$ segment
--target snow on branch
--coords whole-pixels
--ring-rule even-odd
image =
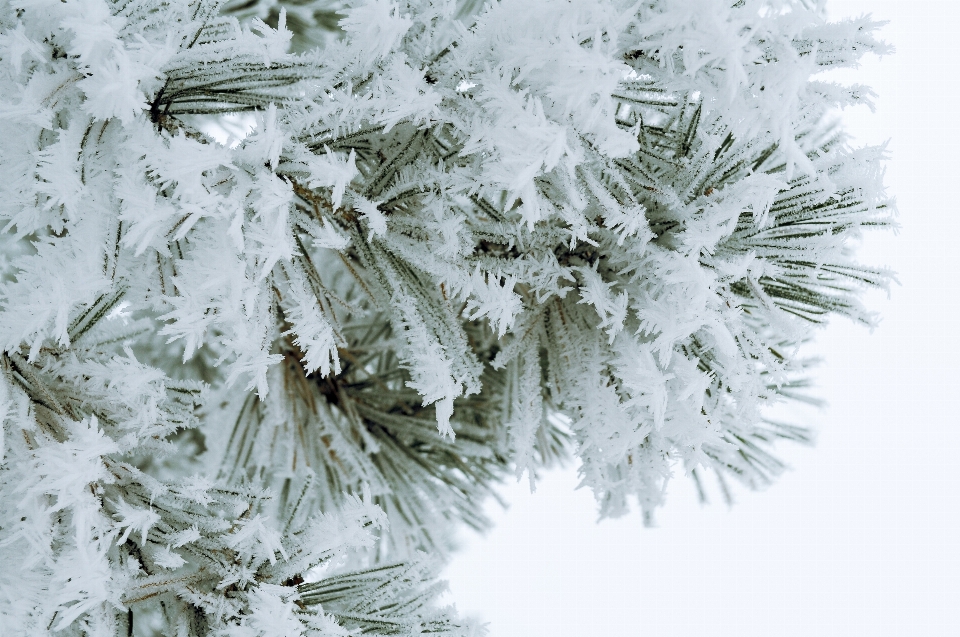
[[[677,467],[761,486],[784,468],[771,451],[776,439],[808,441],[808,431],[765,421],[764,407],[801,394],[808,362],[798,353],[814,327],[837,314],[871,325],[876,317],[859,300],[863,288],[888,286],[893,273],[857,263],[850,245],[865,229],[893,226],[893,205],[883,186],[884,148],[849,148],[835,109],[875,97],[868,87],[822,82],[820,72],[891,52],[869,18],[830,23],[806,0],[286,0],[243,3],[212,0],[2,0],[0,15],[0,510],[0,614],[13,634],[130,634],[225,635],[470,634],[471,626],[435,605],[434,566],[422,553],[446,555],[457,524],[486,529],[483,501],[506,476],[529,476],[572,453],[604,516],[624,514],[635,500],[649,521]],[[206,133],[223,115],[240,113],[256,124],[248,135],[225,146]]]

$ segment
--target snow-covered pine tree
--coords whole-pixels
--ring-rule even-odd
[[[782,468],[769,449],[776,439],[807,440],[806,430],[764,420],[763,407],[799,395],[805,364],[797,348],[832,313],[872,322],[856,298],[863,286],[886,286],[891,274],[855,263],[850,246],[862,228],[892,224],[880,168],[883,148],[851,149],[835,119],[837,108],[871,101],[870,89],[824,82],[817,74],[887,50],[869,18],[830,23],[815,0],[283,0],[0,0],[0,349],[0,615],[3,635],[462,635],[477,630],[436,605],[435,569],[457,524],[486,527],[481,504],[497,483],[574,455],[605,516],[623,514],[631,496],[649,517],[674,469],[760,485]],[[207,134],[224,113],[252,112],[257,126],[241,141],[223,145]]]

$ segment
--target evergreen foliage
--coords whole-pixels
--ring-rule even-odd
[[[869,18],[830,23],[815,0],[227,0],[0,0],[0,465],[0,611],[5,635],[468,635],[482,630],[436,604],[436,573],[458,525],[487,528],[482,505],[498,483],[574,457],[604,516],[622,515],[632,497],[649,520],[677,467],[701,481],[706,472],[761,486],[784,468],[771,451],[776,440],[808,441],[808,430],[766,420],[763,409],[784,399],[802,399],[806,365],[798,349],[831,314],[873,323],[858,299],[862,288],[887,286],[892,274],[856,263],[851,244],[864,228],[891,226],[892,206],[882,184],[883,148],[851,148],[836,121],[836,109],[871,100],[869,88],[828,83],[816,75],[888,51]],[[210,134],[225,113],[252,113],[257,125],[244,139],[220,144]]]

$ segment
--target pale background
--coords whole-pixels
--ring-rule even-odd
[[[465,549],[444,572],[452,588],[447,598],[462,612],[488,620],[491,637],[778,636],[919,636],[960,635],[960,470],[960,340],[957,332],[960,219],[958,82],[960,78],[960,8],[959,0],[827,0],[833,17],[864,14],[891,21],[882,36],[898,48],[894,56],[868,59],[856,76],[881,94],[877,112],[847,111],[849,126],[864,143],[892,139],[886,184],[897,198],[902,230],[867,238],[861,252],[863,262],[895,268],[902,286],[895,286],[889,299],[882,293],[869,296],[869,305],[883,315],[882,326],[872,333],[837,319],[820,335],[814,350],[827,358],[817,372],[818,392],[830,407],[802,415],[820,431],[816,448],[780,447],[793,469],[763,493],[738,490],[736,506],[728,510],[714,487],[711,505],[701,507],[689,482],[681,476],[670,484],[668,505],[658,513],[658,528],[644,530],[637,515],[598,524],[591,493],[576,490],[575,467],[545,476],[532,496],[525,482],[503,490],[512,505],[507,514],[492,507],[497,527],[485,537],[464,534]]]

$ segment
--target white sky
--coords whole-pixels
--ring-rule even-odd
[[[876,116],[864,110],[848,112],[849,127],[866,143],[892,138],[886,184],[898,200],[902,230],[869,238],[860,252],[863,262],[894,267],[901,282],[888,299],[882,294],[868,296],[869,305],[883,315],[883,325],[873,333],[838,320],[820,335],[815,350],[827,358],[816,374],[819,394],[831,403],[827,410],[805,412],[820,432],[816,448],[780,447],[794,469],[763,493],[738,490],[736,506],[728,511],[714,488],[712,505],[701,507],[689,482],[681,477],[671,483],[669,503],[658,515],[658,529],[643,529],[638,514],[597,525],[591,493],[577,490],[574,467],[545,477],[531,496],[525,482],[503,491],[512,506],[509,512],[493,511],[497,527],[484,538],[464,534],[466,548],[445,572],[459,611],[489,620],[491,637],[777,636],[914,636],[960,635],[956,606],[960,603],[960,425],[960,341],[958,337],[960,200],[960,118],[955,115],[960,77],[960,3],[955,0],[827,0],[833,17],[871,13],[890,22],[882,36],[898,48],[893,57],[867,60],[856,78],[881,94]]]

